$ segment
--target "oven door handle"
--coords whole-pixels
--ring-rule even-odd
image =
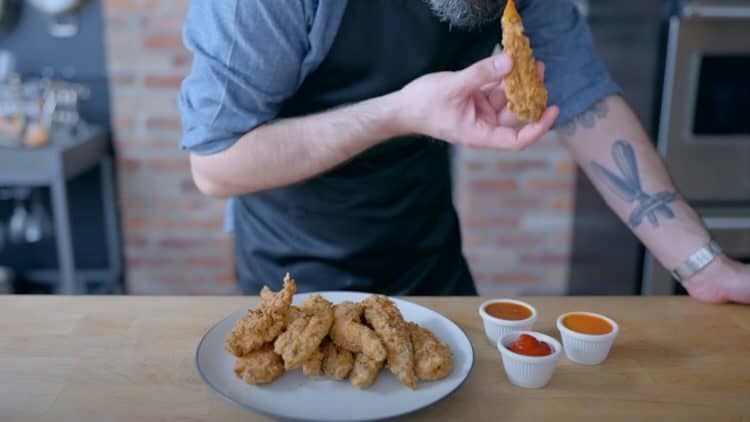
[[[704,218],[704,222],[709,229],[750,229],[750,217],[727,218],[719,217],[707,217],[709,218]]]
[[[729,5],[719,6],[693,5],[688,4],[683,7],[680,15],[685,18],[691,18],[695,17],[700,18],[724,18],[733,19],[750,17],[750,7],[746,6],[727,6]]]

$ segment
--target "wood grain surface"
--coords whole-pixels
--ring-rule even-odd
[[[556,317],[566,311],[585,310],[607,314],[620,324],[620,334],[607,361],[596,367],[581,366],[562,358],[548,387],[536,391],[513,387],[505,377],[497,350],[485,339],[477,310],[482,298],[406,298],[437,310],[459,324],[469,335],[476,351],[476,364],[469,380],[453,395],[431,407],[408,417],[414,420],[535,420],[546,418],[558,421],[603,420],[750,420],[750,307],[704,305],[684,297],[536,297],[525,299],[541,312],[535,329],[560,338],[554,325]],[[255,306],[257,298],[173,297],[38,297],[0,296],[0,421],[151,421],[170,420],[253,421],[267,420],[223,401],[202,385],[194,366],[194,350],[206,329],[239,307]]]

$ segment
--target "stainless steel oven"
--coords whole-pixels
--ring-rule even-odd
[[[702,216],[713,235],[730,256],[743,260],[750,260],[750,0],[697,0],[679,2],[670,20],[663,93],[658,136],[658,147],[680,191]],[[647,253],[644,265],[643,294],[672,294],[676,286],[668,273]]]

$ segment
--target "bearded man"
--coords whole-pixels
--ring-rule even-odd
[[[677,269],[696,257],[712,257],[683,279],[691,295],[706,301],[750,301],[750,270],[718,253],[699,217],[678,194],[649,139],[596,54],[587,23],[570,0],[518,0],[517,4],[549,92],[550,105],[537,122],[523,124],[508,110],[502,82],[514,66],[508,56],[493,53],[500,37],[500,16],[505,0],[192,0],[185,24],[185,44],[195,57],[179,99],[184,129],[182,147],[190,151],[193,178],[200,191],[215,197],[231,197],[238,279],[245,293],[256,294],[264,282],[276,288],[285,272],[293,273],[300,291],[346,289],[397,295],[476,294],[475,287],[461,250],[460,229],[452,201],[449,159],[450,144],[512,152],[522,150],[542,138],[554,125],[561,139],[613,209],[668,269]],[[615,183],[624,164],[635,187]]]

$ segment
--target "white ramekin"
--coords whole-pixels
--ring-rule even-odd
[[[538,317],[536,309],[529,304],[521,301],[510,299],[492,299],[481,304],[479,308],[479,314],[483,321],[485,333],[491,344],[495,345],[500,337],[508,333],[526,330],[531,330]],[[484,309],[487,305],[499,302],[512,303],[524,306],[530,309],[532,314],[529,318],[522,320],[507,320],[496,318],[486,313]]]
[[[520,331],[506,334],[499,339],[497,343],[497,347],[500,352],[503,364],[507,377],[512,384],[525,388],[541,388],[548,384],[554,372],[557,362],[562,350],[562,346],[555,338],[541,333],[530,331]],[[527,334],[533,336],[538,340],[548,343],[554,352],[551,355],[539,357],[518,354],[508,349],[509,345],[516,341],[521,334]]]
[[[615,339],[619,332],[619,326],[615,321],[603,315],[590,312],[569,312],[559,316],[557,320],[557,327],[561,334],[562,341],[567,358],[572,361],[580,364],[589,365],[596,365],[602,363],[606,358]],[[596,335],[583,334],[572,330],[566,327],[563,323],[564,318],[571,314],[583,314],[601,318],[611,324],[613,328],[608,334]]]

